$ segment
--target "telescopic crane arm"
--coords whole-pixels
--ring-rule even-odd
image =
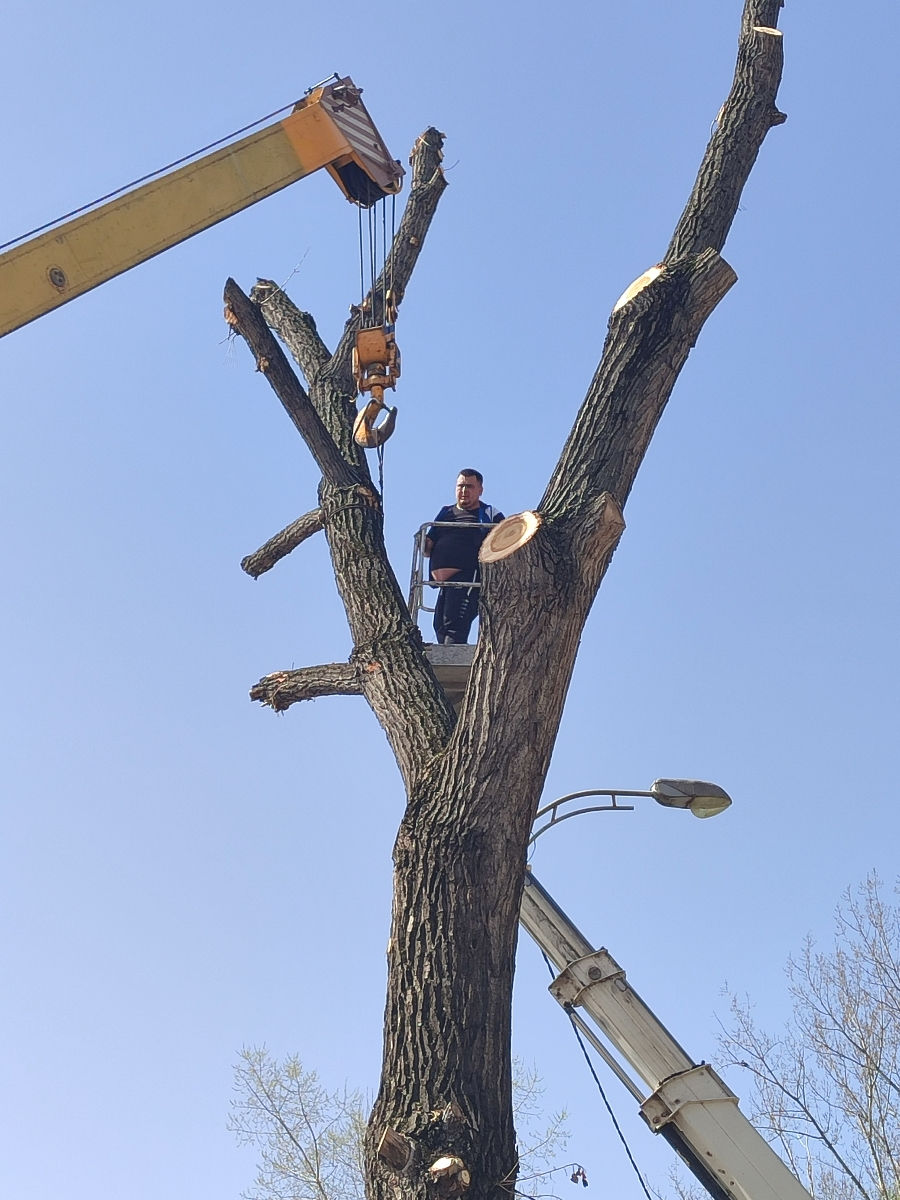
[[[337,78],[318,87],[297,104],[288,117],[123,194],[0,255],[0,337],[323,167],[329,171],[347,198],[365,208],[402,187],[403,168],[390,155],[350,78]]]
[[[527,875],[519,921],[560,973],[550,987],[551,994],[565,1008],[640,1103],[640,1113],[653,1131],[661,1134],[716,1200],[811,1200],[810,1195],[738,1107],[738,1099],[707,1063],[696,1064],[626,981],[625,972],[605,949],[595,950],[532,874]],[[619,1056],[640,1078],[641,1084],[635,1083],[581,1018],[583,1011]]]

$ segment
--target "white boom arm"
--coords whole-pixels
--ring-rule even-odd
[[[639,1110],[653,1131],[662,1133],[708,1190],[723,1200],[811,1200],[807,1191],[739,1109],[738,1099],[708,1063],[695,1064],[626,981],[624,971],[605,949],[595,951],[531,873],[526,880],[519,921],[560,972],[549,990],[567,1011],[581,1007],[619,1055],[638,1074],[645,1087],[638,1087],[614,1061],[610,1064],[636,1098],[645,1094]],[[603,1046],[592,1036],[590,1040],[603,1052]]]

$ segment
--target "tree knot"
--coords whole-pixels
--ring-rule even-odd
[[[328,521],[335,513],[352,508],[362,508],[381,512],[381,501],[379,495],[370,484],[358,483],[347,487],[333,487],[323,488],[320,501],[324,517]]]

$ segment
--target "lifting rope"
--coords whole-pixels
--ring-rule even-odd
[[[380,488],[383,494],[383,446],[394,430],[397,410],[384,402],[385,388],[394,389],[401,372],[400,352],[395,339],[397,304],[393,286],[393,264],[396,214],[395,197],[391,195],[391,231],[390,248],[388,244],[386,201],[381,198],[381,244],[379,248],[377,204],[368,209],[368,223],[365,237],[361,209],[359,213],[360,299],[359,312],[360,327],[357,332],[353,355],[353,373],[358,392],[363,396],[367,391],[370,396],[354,422],[353,435],[357,445],[378,451]],[[375,423],[382,413],[386,414],[378,427]],[[368,294],[366,288],[366,266],[368,266]]]

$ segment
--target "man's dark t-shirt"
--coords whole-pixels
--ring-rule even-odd
[[[430,569],[455,568],[461,571],[463,578],[473,579],[477,570],[479,549],[489,530],[490,525],[503,519],[503,514],[496,512],[491,506],[481,504],[475,511],[465,510],[453,505],[443,507],[435,518],[435,522],[453,522],[458,528],[444,528],[433,526],[426,533],[432,544]]]

